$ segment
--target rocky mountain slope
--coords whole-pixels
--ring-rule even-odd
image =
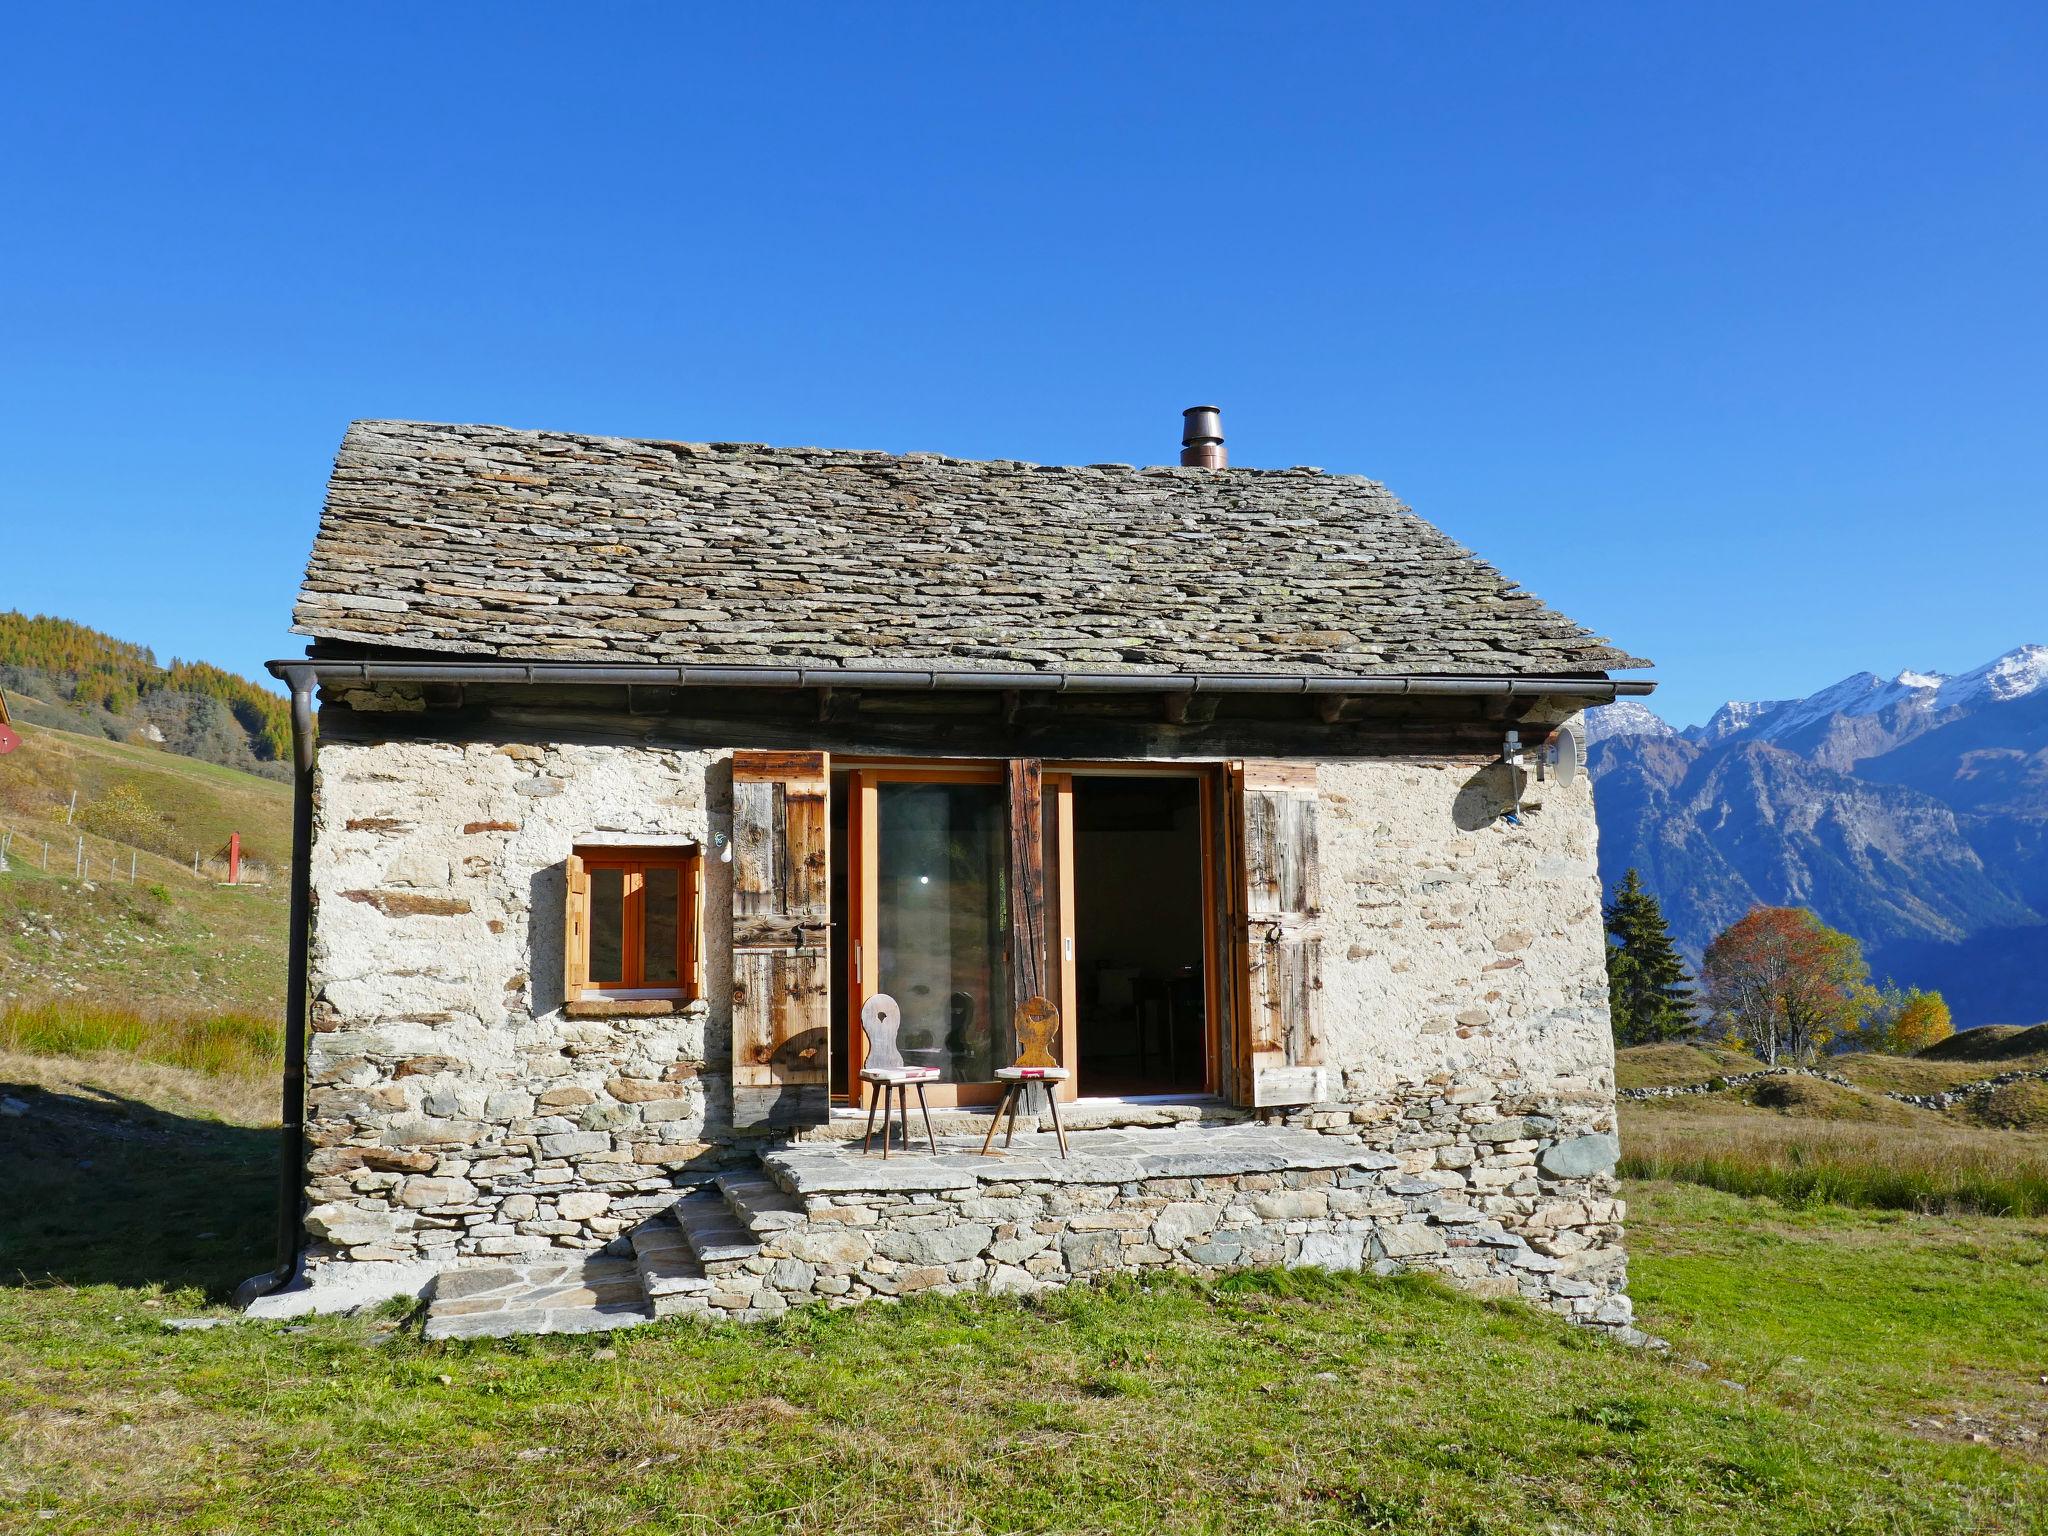
[[[1728,703],[1703,725],[1677,731],[1640,703],[1625,702],[1588,712],[1589,767],[1598,784],[1602,874],[1611,886],[1632,865],[1661,899],[1682,947],[1696,960],[1710,938],[1756,903],[1803,905],[1862,940],[1877,975],[1944,991],[1961,1024],[2034,1021],[2048,1016],[2048,646],[2027,645],[1958,676],[1908,672],[1891,679],[1860,673],[1804,699]]]

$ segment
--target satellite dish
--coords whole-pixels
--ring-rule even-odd
[[[1575,720],[1560,726],[1553,734],[1544,754],[1560,787],[1569,788],[1576,781],[1584,760],[1583,728]]]

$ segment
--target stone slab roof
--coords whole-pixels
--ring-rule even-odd
[[[526,660],[1003,670],[1574,675],[1647,665],[1557,613],[1412,513],[1377,482],[1311,470],[1059,467],[869,452],[645,441],[473,426],[358,421],[342,442],[295,615],[296,633],[383,649]]]

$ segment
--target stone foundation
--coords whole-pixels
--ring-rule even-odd
[[[1514,1296],[1637,1343],[1620,1240],[1624,1209],[1611,1174],[1615,1141],[1601,1132],[1560,1136],[1550,1116],[1527,1115],[1476,1122],[1464,1141],[1392,1152],[1370,1144],[1412,1137],[1350,1122],[1318,1131],[1269,1124],[1075,1133],[1069,1159],[1047,1133],[1026,1133],[1009,1156],[982,1157],[974,1140],[947,1140],[936,1157],[914,1146],[886,1160],[846,1142],[806,1142],[763,1154],[756,1169],[719,1175],[628,1235],[644,1298],[579,1324],[551,1321],[562,1277],[551,1269],[540,1286],[519,1271],[455,1269],[434,1301],[429,1332],[436,1338],[603,1326],[681,1315],[757,1321],[805,1304],[847,1305],[926,1292],[1022,1294],[1110,1275],[1172,1270],[1205,1275],[1254,1266],[1432,1272],[1480,1296]]]

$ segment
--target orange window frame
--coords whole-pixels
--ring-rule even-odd
[[[696,848],[631,850],[605,847],[577,850],[586,874],[583,933],[585,985],[591,992],[694,999],[701,995],[701,856]],[[650,984],[645,981],[645,877],[648,870],[657,868],[677,871],[676,982]],[[600,978],[591,972],[595,898],[588,876],[605,869],[623,872],[621,955],[625,975],[621,978]]]

